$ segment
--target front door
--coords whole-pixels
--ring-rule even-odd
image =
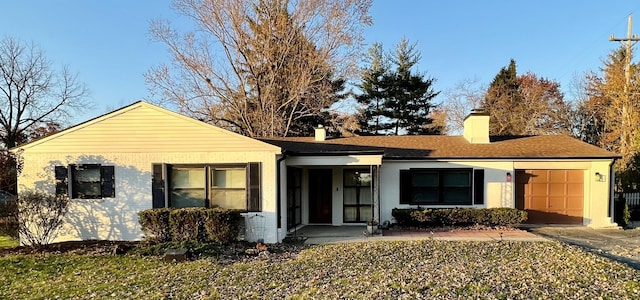
[[[320,223],[332,223],[332,169],[309,169],[309,223],[319,224]]]
[[[343,201],[344,205],[343,216],[343,221],[346,223],[363,223],[372,219],[372,179],[371,172],[367,169],[345,169],[343,179]]]

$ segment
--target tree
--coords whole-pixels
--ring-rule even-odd
[[[368,50],[366,58],[367,67],[362,69],[362,80],[358,87],[363,92],[355,97],[362,108],[358,111],[359,117],[360,133],[378,135],[383,134],[382,127],[386,95],[386,87],[383,82],[384,78],[390,72],[390,63],[383,50],[382,44],[375,42]]]
[[[604,133],[606,118],[605,114],[609,103],[606,97],[602,94],[601,87],[603,83],[601,78],[593,72],[587,72],[580,78],[574,79],[575,88],[579,94],[575,107],[573,111],[574,136],[590,144],[598,146],[611,151],[611,147],[603,143]]]
[[[562,134],[570,132],[572,125],[570,121],[570,106],[564,102],[564,97],[560,90],[559,83],[545,78],[541,78],[530,72],[517,76],[515,60],[511,59],[509,66],[501,69],[489,86],[482,105],[491,116],[490,125],[490,133],[494,135],[525,135]]]
[[[81,111],[88,105],[85,101],[88,91],[84,85],[79,82],[76,75],[72,75],[66,67],[59,70],[54,69],[51,62],[46,58],[42,50],[35,46],[22,43],[13,38],[8,37],[0,41],[0,142],[7,148],[16,147],[25,136],[25,131],[43,124],[60,122],[67,119],[75,112]]]
[[[405,131],[409,135],[440,134],[441,130],[435,127],[431,126],[432,120],[429,116],[431,109],[434,108],[432,101],[439,93],[434,91],[432,87],[435,79],[431,77],[425,78],[424,74],[415,73],[413,69],[419,61],[421,57],[420,53],[415,49],[416,44],[409,44],[408,39],[402,39],[400,43],[396,46],[392,62],[396,68],[392,73],[384,76],[386,91],[386,96],[384,116],[388,118],[387,128],[391,129],[392,134],[398,135],[401,129]]]
[[[519,134],[520,130],[517,130],[518,125],[514,120],[514,115],[518,113],[518,109],[521,99],[517,77],[515,60],[511,59],[509,66],[501,68],[491,83],[488,89],[483,104],[483,108],[491,115],[490,124],[490,133],[494,135],[498,135]]]
[[[519,124],[522,124],[522,134],[542,135],[543,134],[565,134],[569,133],[571,128],[570,113],[570,106],[564,102],[564,97],[560,89],[560,84],[554,81],[544,78],[538,78],[534,73],[526,72],[525,74],[518,76],[518,80],[522,102],[519,110],[521,113],[515,117],[520,117]]]
[[[451,133],[462,134],[464,127],[464,120],[473,109],[481,108],[486,92],[487,88],[480,85],[479,81],[476,77],[471,79],[464,79],[457,83],[454,87],[443,92],[445,100],[442,104],[443,106],[442,110],[446,113],[446,119],[445,124]]]
[[[640,75],[637,71],[638,63],[631,63],[629,67],[629,80],[627,85],[626,70],[626,51],[624,47],[612,51],[604,62],[600,75],[592,72],[585,75],[584,82],[585,96],[579,104],[576,111],[576,124],[582,132],[580,136],[583,140],[603,148],[620,154],[622,158],[616,161],[615,165],[618,181],[618,188],[627,190],[631,186],[640,184],[640,180],[636,177],[638,166],[637,156],[640,149],[640,132],[638,128],[640,121]]]
[[[422,74],[416,73],[413,69],[420,59],[420,53],[415,49],[416,44],[410,44],[407,39],[403,39],[400,43],[396,45],[395,51],[385,57],[380,44],[374,44],[369,51],[369,66],[363,70],[363,80],[360,86],[363,92],[357,98],[362,107],[360,114],[361,134],[407,134],[411,135],[424,134],[440,134],[444,128],[432,124],[433,120],[430,115],[435,106],[432,102],[439,92],[435,92],[432,87],[435,80]]]
[[[309,129],[304,120],[316,118],[339,98],[336,94],[336,88],[353,74],[354,61],[359,52],[364,27],[371,22],[368,12],[371,0],[219,0],[215,1],[193,0],[176,0],[173,7],[196,24],[197,31],[181,34],[167,21],[157,20],[152,23],[151,34],[157,40],[167,45],[173,56],[173,65],[153,68],[145,75],[153,93],[160,93],[162,99],[176,105],[182,112],[197,118],[251,137],[266,137],[296,135]]]

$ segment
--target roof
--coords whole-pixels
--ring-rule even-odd
[[[521,136],[492,136],[489,144],[471,144],[463,136],[449,136],[427,135],[425,136],[361,136],[331,139],[323,141],[315,141],[313,137],[261,139],[263,141],[280,147],[292,155],[342,155],[352,153],[382,153],[384,158],[393,159],[456,159],[537,158],[573,159],[580,158],[617,158],[621,156],[565,135]]]

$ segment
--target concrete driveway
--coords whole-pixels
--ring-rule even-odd
[[[590,252],[624,263],[632,267],[640,270],[640,228],[625,230],[612,228],[600,229],[596,229],[580,226],[550,226],[546,227],[535,227],[527,228],[528,231],[547,238],[578,246]]]

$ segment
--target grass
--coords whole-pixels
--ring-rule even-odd
[[[4,236],[0,235],[0,248],[5,248],[14,247],[18,246],[18,242],[12,239],[7,236]]]
[[[370,298],[429,299],[473,298],[478,299],[522,299],[539,298],[562,299],[640,299],[640,271],[558,242],[473,242],[428,240],[422,241],[354,243],[316,246],[303,250],[295,258],[283,260],[260,257],[234,263],[221,263],[214,258],[206,258],[180,263],[165,263],[158,256],[116,255],[40,254],[11,254],[0,257],[0,295],[9,299],[69,298],[88,299],[134,298],[153,299],[175,298],[180,299],[270,299],[274,298],[295,299],[366,299]]]

